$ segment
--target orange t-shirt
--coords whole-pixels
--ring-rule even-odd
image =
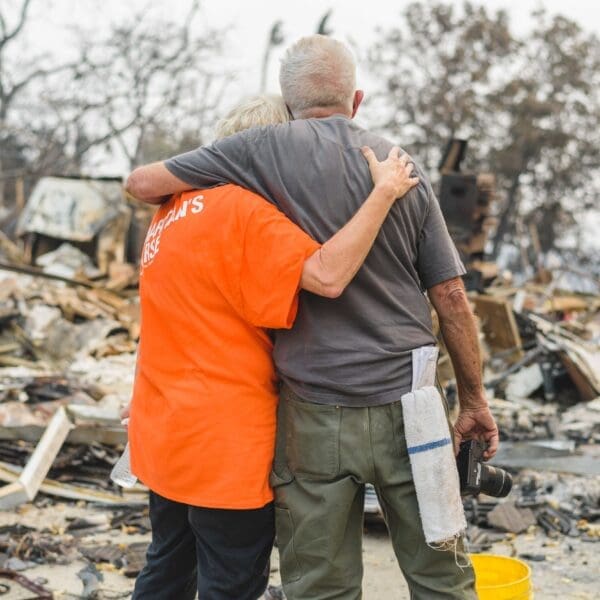
[[[268,482],[274,449],[277,398],[271,339],[262,328],[291,328],[297,311],[297,294],[304,262],[320,245],[259,196],[231,184],[222,187],[180,194],[159,208],[149,229],[142,252],[140,290],[142,317],[138,365],[128,427],[133,472],[153,491],[171,500],[211,508],[245,509],[261,507],[274,498]]]

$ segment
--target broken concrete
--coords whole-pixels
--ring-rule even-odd
[[[532,510],[528,508],[517,508],[513,501],[500,503],[492,510],[488,513],[487,518],[489,525],[503,531],[517,534],[525,531],[530,527],[536,524],[536,517]]]

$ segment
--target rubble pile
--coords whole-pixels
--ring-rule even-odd
[[[20,587],[42,598],[52,598],[41,579],[52,574],[36,570],[46,565],[77,565],[78,584],[84,589],[78,597],[96,598],[114,573],[134,577],[141,568],[149,530],[144,486],[124,491],[110,481],[109,474],[123,448],[127,435],[120,421],[119,411],[130,399],[140,327],[136,268],[124,260],[129,246],[124,230],[132,217],[116,206],[111,228],[99,221],[82,240],[73,239],[78,228],[54,230],[42,219],[46,196],[40,192],[34,218],[21,222],[26,252],[0,234],[0,343],[0,483],[0,508],[13,510],[0,511],[0,591]],[[585,545],[600,539],[600,296],[564,290],[545,273],[525,285],[513,286],[510,278],[482,260],[494,187],[490,176],[459,174],[458,167],[462,145],[449,146],[444,207],[471,272],[470,296],[477,319],[484,362],[484,383],[503,443],[493,463],[510,471],[516,479],[512,494],[501,500],[483,496],[465,499],[470,550],[483,551],[516,540],[530,540],[529,546],[513,551],[531,562],[545,559],[547,543],[565,539]],[[458,408],[451,362],[440,337],[439,377],[454,413]],[[94,202],[100,206],[112,199],[114,184],[94,184]],[[373,489],[368,487],[364,512],[379,519],[382,514]],[[452,194],[462,185],[470,197],[468,222]],[[148,212],[135,219],[137,247]],[[75,190],[87,190],[91,184],[75,181],[67,184]],[[63,189],[67,181],[50,181],[48,190]],[[88,245],[101,231],[101,246]]]
[[[99,505],[77,506],[54,502],[46,498],[39,498],[34,505],[25,506],[17,519],[10,520],[8,514],[3,519],[7,523],[0,525],[0,585],[17,597],[53,598],[52,591],[65,598],[125,598],[131,596],[130,585],[116,584],[113,589],[107,588],[105,580],[111,576],[126,577],[131,583],[144,565],[150,525],[146,507],[141,505],[133,507],[113,507],[109,513]],[[74,586],[60,577],[52,577],[53,572],[60,571],[62,567],[74,570],[73,579],[81,581],[78,587],[83,590],[76,594],[70,593]],[[35,593],[39,595],[17,595],[24,590]]]
[[[88,445],[65,443],[55,458],[49,471],[47,477],[56,482],[66,483],[98,490],[106,490],[118,493],[119,489],[109,478],[110,472],[120,455],[119,447],[92,442]],[[0,463],[9,463],[16,466],[25,467],[36,446],[35,442],[18,441],[15,445],[14,441],[0,440]]]
[[[498,422],[504,453],[512,449],[510,442],[538,441],[538,452],[523,451],[524,457],[539,458],[539,448],[546,447],[546,458],[579,454],[600,440],[600,301],[598,297],[562,292],[532,284],[517,290],[503,287],[491,288],[488,293],[473,295],[475,312],[481,323],[483,353],[486,357],[484,379],[492,410]],[[598,468],[588,474],[600,475]],[[501,452],[498,461],[504,460]]]
[[[30,266],[13,246],[0,271],[0,480],[6,484],[0,490],[0,546],[0,590],[25,597],[53,598],[52,592],[73,590],[79,585],[84,590],[75,597],[97,598],[100,587],[105,590],[109,572],[134,578],[143,565],[149,527],[146,491],[141,485],[125,493],[109,479],[110,472],[122,451],[127,434],[120,422],[120,409],[130,400],[139,334],[139,302],[136,289],[137,277],[135,266],[117,261],[104,266],[102,274],[87,254],[67,242],[44,254],[36,253],[34,266]],[[61,578],[51,579],[61,565],[77,571],[78,583],[62,584]],[[131,590],[119,584],[111,597],[127,597]]]
[[[0,426],[15,424],[43,424],[58,404],[85,404],[117,406],[128,400],[132,381],[139,330],[139,304],[136,296],[128,298],[102,288],[72,287],[66,283],[25,275],[0,272],[0,367]]]
[[[545,561],[552,544],[565,544],[565,548],[600,541],[600,372],[600,300],[598,296],[578,294],[533,282],[517,288],[497,283],[483,293],[471,292],[474,310],[479,322],[481,346],[484,359],[484,380],[492,411],[499,427],[501,442],[499,451],[493,463],[512,472],[515,482],[511,495],[503,499],[484,496],[464,498],[464,503],[468,524],[467,538],[470,552],[501,551],[502,544],[511,546],[511,552],[528,561]],[[454,374],[446,371],[449,380]]]
[[[480,343],[484,364],[484,383],[491,406],[498,423],[502,440],[570,439],[579,444],[592,444],[600,438],[599,414],[600,380],[600,297],[546,289],[536,284],[528,284],[517,289],[502,285],[487,288],[484,293],[469,292],[480,331]],[[442,351],[439,372],[443,385],[447,388],[450,404],[457,404],[453,385],[454,375],[448,354]]]
[[[562,291],[532,283],[516,289],[499,283],[482,293],[469,292],[479,325],[481,349],[484,360],[484,380],[491,408],[499,427],[501,443],[493,464],[508,469],[516,482],[509,497],[501,499],[483,495],[463,498],[468,523],[467,544],[470,552],[510,553],[529,561],[551,561],[566,551],[576,556],[588,556],[581,546],[600,541],[600,380],[600,297]],[[441,353],[438,372],[453,413],[458,411],[452,367],[440,337]],[[374,489],[367,485],[365,511],[370,523],[382,519],[382,514]]]
[[[558,538],[562,536],[579,539],[583,542],[600,542],[600,478],[590,479],[588,477],[527,470],[522,470],[516,477],[516,484],[510,496],[502,500],[484,496],[465,498],[464,505],[469,526],[467,535],[471,550],[479,552],[489,550],[494,543],[511,538],[516,534],[540,532],[551,538]]]

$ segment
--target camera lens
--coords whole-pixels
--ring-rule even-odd
[[[512,488],[512,478],[510,474],[503,469],[484,464],[481,464],[481,481],[480,492],[495,497],[504,497],[508,495]]]

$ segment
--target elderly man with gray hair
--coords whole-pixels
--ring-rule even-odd
[[[438,315],[441,330],[456,373],[460,410],[454,429],[454,444],[473,437],[488,444],[487,459],[495,454],[499,435],[485,397],[476,329],[461,277],[464,272],[429,181],[415,165],[420,182],[390,212],[362,268],[342,295],[331,302],[302,291],[297,320],[292,330],[275,332],[274,358],[282,382],[278,418],[277,445],[271,481],[274,489],[277,534],[284,591],[291,600],[357,599],[361,597],[362,565],[361,550],[364,484],[374,484],[384,513],[396,555],[413,599],[475,599],[473,568],[457,566],[467,562],[461,544],[453,550],[435,549],[425,540],[406,441],[401,398],[413,389],[415,352],[436,346],[426,292]],[[379,158],[387,156],[392,143],[359,127],[353,120],[364,94],[355,87],[355,63],[348,49],[338,41],[319,35],[302,39],[289,49],[281,64],[280,80],[283,97],[295,120],[287,124],[252,129],[175,158],[136,169],[127,182],[133,196],[154,203],[162,201],[162,196],[183,190],[232,182],[254,191],[269,200],[318,241],[324,241],[342,226],[366,198],[372,181],[360,148],[370,146]]]

